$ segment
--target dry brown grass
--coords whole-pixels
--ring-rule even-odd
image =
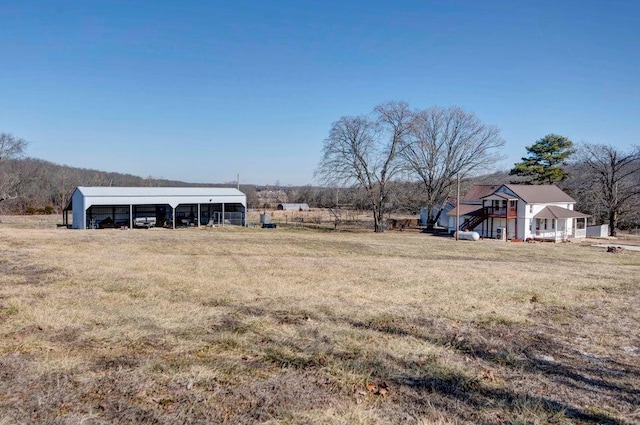
[[[381,424],[386,423],[445,424],[640,423],[640,252],[613,254],[583,244],[509,244],[492,241],[462,242],[411,232],[381,234],[244,228],[73,231],[53,228],[54,218],[0,218],[0,423],[150,423]]]

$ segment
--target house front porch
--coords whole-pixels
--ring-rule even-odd
[[[548,206],[535,215],[531,225],[535,227],[535,232],[532,228],[532,235],[535,240],[559,242],[586,237],[586,221],[589,216],[585,214],[572,210],[555,206]]]

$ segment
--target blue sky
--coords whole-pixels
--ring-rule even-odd
[[[526,153],[524,148],[550,132],[564,135],[576,142],[608,143],[625,149],[640,142],[640,1],[332,1],[58,1],[0,0],[0,130],[30,140],[28,155],[61,164],[192,182],[216,183],[234,181],[238,172],[242,183],[310,185],[332,122],[342,116],[368,113],[375,105],[391,100],[405,100],[414,108],[457,105],[477,114],[482,121],[501,128],[507,158],[497,168],[508,169]]]

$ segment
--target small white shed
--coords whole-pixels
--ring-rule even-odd
[[[587,226],[586,231],[586,235],[587,237],[598,238],[607,238],[609,235],[609,228],[608,224],[605,224],[601,225]]]
[[[277,210],[294,211],[309,211],[309,207],[307,203],[281,203],[277,205]]]

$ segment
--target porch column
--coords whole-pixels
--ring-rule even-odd
[[[570,236],[568,231],[567,232],[567,239],[571,236],[575,236],[577,227],[576,225],[577,223],[577,219],[570,218],[565,221],[570,221],[571,223],[571,233]]]
[[[505,228],[506,232],[505,237],[505,241],[509,241],[510,240],[509,235],[510,226],[509,225],[509,201],[506,201],[505,212]]]

